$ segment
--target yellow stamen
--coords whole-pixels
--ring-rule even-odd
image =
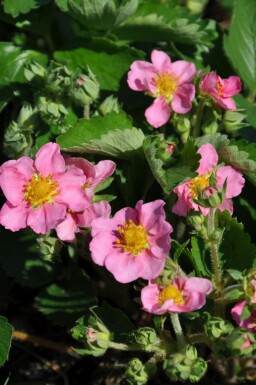
[[[52,175],[48,175],[47,177],[38,175],[39,174],[34,174],[33,176],[25,186],[24,199],[29,202],[30,205],[34,208],[38,208],[42,205],[46,203],[54,203],[54,197],[60,193],[60,190],[58,190],[58,186],[59,186],[58,182],[52,180]]]
[[[178,289],[178,288],[172,285],[168,285],[159,293],[158,300],[160,306],[162,306],[166,300],[172,299],[174,300],[174,304],[179,305],[184,304],[184,300],[182,294]]]
[[[83,190],[84,188],[84,190],[89,187],[90,187],[91,183],[90,185],[90,182],[86,182],[82,187]]]
[[[156,75],[154,79],[157,89],[156,97],[161,96],[163,96],[167,102],[168,102],[172,101],[173,97],[173,95],[178,86],[178,83],[179,77],[177,76],[173,73],[168,73],[164,72],[159,75]]]
[[[118,227],[118,231],[120,235],[120,238],[115,243],[125,251],[130,252],[135,255],[137,255],[143,250],[148,248],[149,246],[147,238],[147,233],[144,228],[143,225],[139,224],[140,225],[135,225],[133,221],[130,219],[128,223],[124,221],[124,225]]]
[[[223,95],[224,86],[219,82],[221,81],[217,81],[218,96],[220,97],[224,96]]]
[[[210,173],[202,174],[192,179],[189,184],[189,189],[191,192],[191,194],[192,198],[196,199],[198,198],[198,194],[197,189],[198,188],[201,190],[203,190],[208,187],[210,186],[210,179],[211,173],[209,172]]]

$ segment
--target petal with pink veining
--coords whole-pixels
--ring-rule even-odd
[[[104,263],[106,267],[114,276],[117,281],[123,283],[128,283],[133,281],[141,277],[141,273],[143,272],[143,262],[138,258],[134,257],[134,255],[125,252],[117,251],[113,252],[107,256]]]
[[[159,97],[157,98],[156,98],[151,106],[146,109],[145,114],[147,120],[149,124],[151,124],[153,127],[158,128],[167,123],[170,117],[171,113],[170,107],[169,107],[167,103],[163,97]]]
[[[11,203],[7,201],[3,206],[0,212],[0,221],[1,225],[5,227],[7,229],[13,231],[18,231],[23,228],[27,227],[27,217],[29,212],[29,208],[27,207],[26,203],[23,202],[23,203],[15,207]]]
[[[65,168],[65,162],[63,157],[60,152],[60,147],[57,143],[53,143],[51,142],[42,146],[38,152],[37,153],[35,159],[35,166],[41,175],[48,176],[48,175],[57,173],[64,172]]]
[[[237,94],[241,91],[242,86],[240,78],[236,76],[231,76],[228,78],[223,80],[224,89],[223,89],[222,93],[225,98],[228,98],[233,96]]]
[[[106,231],[103,231],[94,236],[89,246],[91,252],[92,260],[97,264],[101,266],[103,266],[106,258],[109,254],[113,255],[111,254],[118,252],[118,246],[116,246],[117,237],[112,234],[111,233]]]
[[[230,198],[238,196],[241,192],[244,186],[245,180],[243,177],[241,172],[237,170],[230,166],[223,166],[218,169],[216,173],[216,177],[217,179],[218,185],[222,187],[227,178],[226,198]]]
[[[156,257],[152,254],[150,250],[143,250],[139,255],[134,258],[139,258],[143,265],[143,269],[140,275],[140,277],[146,280],[154,279],[155,278],[159,276],[163,269],[165,264],[166,259],[164,255],[162,254],[161,258]]]
[[[172,63],[172,71],[179,79],[179,84],[192,81],[193,78],[196,73],[196,69],[194,64],[193,63],[181,60],[177,61]]]
[[[131,69],[128,74],[128,79],[127,79],[129,87],[133,90],[136,91],[147,91],[149,88],[148,83],[151,83],[154,78],[157,74],[157,72],[153,64],[149,63],[145,61],[136,61],[131,64]]]
[[[14,168],[12,167],[7,167],[5,168],[4,168],[0,176],[0,184],[4,194],[7,199],[11,204],[15,206],[20,205],[24,197],[25,187],[27,181],[23,175]]]
[[[203,145],[202,145],[197,152],[201,155],[200,164],[199,169],[198,167],[197,171],[199,175],[207,173],[211,171],[218,163],[218,156],[217,152],[214,147],[211,144],[207,143]]]
[[[66,206],[56,203],[51,204],[47,204],[43,205],[37,209],[32,209],[28,215],[27,221],[27,225],[30,226],[35,233],[45,234],[52,229],[65,218],[66,212]]]
[[[178,87],[179,88],[175,91],[173,99],[171,103],[171,106],[174,111],[180,114],[184,114],[188,112],[192,107],[192,100],[194,99],[195,95],[195,86],[192,84],[183,84]]]
[[[170,58],[165,52],[156,50],[153,50],[151,54],[151,60],[154,66],[157,70],[159,73],[164,72],[173,72],[172,67],[171,59]]]
[[[66,217],[62,222],[57,225],[55,229],[58,237],[60,239],[63,241],[71,242],[75,241],[75,233],[79,231],[78,227],[71,214],[68,213],[67,212]]]

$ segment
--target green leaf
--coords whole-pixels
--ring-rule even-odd
[[[217,134],[211,134],[202,136],[195,139],[195,142],[198,147],[200,147],[204,144],[208,143],[212,144],[215,148],[218,153],[219,148],[224,146],[228,146],[228,145],[230,141],[227,135],[223,135],[219,133],[215,133]]]
[[[12,334],[13,330],[12,326],[8,323],[6,318],[0,316],[0,366],[2,366],[8,358],[11,342]]]
[[[234,11],[231,23],[228,37],[224,41],[224,46],[226,53],[234,68],[251,91],[255,94],[256,92],[256,25],[255,21],[256,15],[256,2],[253,0],[237,0],[235,3]]]
[[[183,182],[188,179],[198,176],[196,171],[199,166],[200,155],[197,153],[198,149],[193,140],[189,139],[185,144],[181,152],[178,160],[175,164],[166,170],[167,188],[166,192],[170,192],[176,185]]]
[[[175,262],[177,262],[182,253],[189,253],[186,247],[190,241],[189,238],[188,240],[183,243],[184,244],[179,244],[177,241],[173,240],[172,241],[172,249],[175,248],[175,251],[173,257],[172,257]]]
[[[224,145],[225,144],[220,145],[218,149],[218,153],[220,157],[220,161],[222,161],[226,164],[230,165],[235,168],[243,171],[250,172],[256,172],[256,144],[251,142],[251,144],[244,140],[231,140],[228,146]]]
[[[0,263],[8,275],[12,277],[18,283],[25,286],[34,287],[39,287],[52,281],[60,273],[60,268],[58,265],[47,262],[42,259],[39,254],[36,242],[36,235],[25,231],[17,233],[13,233],[7,230],[1,229],[0,234]]]
[[[120,131],[128,128],[132,128],[132,123],[131,118],[127,116],[124,112],[119,112],[118,114],[113,112],[106,115],[104,117],[100,116],[93,116],[90,120],[84,119],[79,120],[67,133],[58,137],[57,141],[63,149],[67,151],[78,152],[91,152],[87,148],[87,146],[94,146],[95,141],[101,139],[103,135],[106,135],[110,132],[116,129]],[[130,143],[127,143],[128,148]]]
[[[159,146],[163,141],[164,139],[162,135],[150,135],[145,138],[145,139],[143,143],[143,149],[148,162],[150,166],[152,172],[155,178],[164,190],[167,188],[167,181],[165,171],[163,167],[164,166],[164,162],[157,156],[157,151]]]
[[[212,274],[207,265],[206,261],[207,257],[209,259],[208,247],[207,246],[203,239],[201,238],[192,237],[191,239],[191,243],[192,247],[191,246],[192,262],[193,264],[197,275],[205,277],[210,277],[213,275]]]
[[[99,81],[101,90],[117,91],[119,88],[121,79],[126,75],[133,61],[143,59],[144,55],[142,52],[133,48],[125,47],[120,47],[106,39],[95,39],[91,41],[92,49],[86,48],[80,48],[68,51],[58,51],[54,53],[54,58],[58,61],[66,63],[71,70],[77,71],[79,67],[86,69],[88,65]],[[90,45],[88,41],[87,47]]]
[[[230,213],[227,211],[222,212],[222,213],[218,210],[216,214],[218,222],[218,226],[225,229],[222,241],[219,248],[219,254],[221,258],[224,269],[233,269],[241,271],[245,269],[249,269],[252,267],[256,257],[256,247],[251,241],[249,234],[244,231],[244,227],[242,223],[238,223],[237,218],[232,218]]]
[[[4,7],[4,11],[8,14],[15,18],[21,14],[24,14],[29,12],[33,9],[37,8],[50,2],[50,0],[24,0],[20,1],[14,0],[2,0],[2,3]]]
[[[68,12],[68,0],[55,0],[56,3],[59,8],[64,12]]]
[[[54,283],[41,290],[36,298],[36,305],[39,311],[46,315],[51,321],[57,324],[64,325],[69,327],[73,325],[77,319],[83,315],[89,308],[97,302],[95,290],[89,278],[76,266],[72,266],[66,273],[66,277],[57,283]]]
[[[34,51],[23,51],[19,48],[10,43],[0,42],[0,54],[1,58],[0,67],[0,87],[6,86],[12,83],[26,83],[27,81],[24,76],[24,66],[32,60],[38,61],[42,64],[46,64],[47,60],[46,56],[38,52]]]

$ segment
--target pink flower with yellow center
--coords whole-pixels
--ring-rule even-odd
[[[156,99],[152,105],[146,110],[145,115],[147,120],[153,127],[157,128],[168,122],[172,111],[181,114],[187,113],[192,108],[192,101],[195,96],[195,86],[191,83],[196,71],[194,64],[186,61],[177,61],[172,64],[170,57],[162,51],[153,50],[151,56],[152,63],[144,61],[136,61],[132,63],[131,68],[128,74],[128,84],[131,89],[135,91],[142,91]]]
[[[212,97],[216,103],[220,105],[223,108],[229,110],[236,110],[236,106],[234,101],[232,97],[240,92],[242,87],[240,78],[236,76],[231,76],[227,79],[223,79],[219,76],[213,71],[203,77],[200,86],[201,90],[205,93]]]
[[[205,305],[206,301],[206,295],[212,291],[212,283],[207,279],[194,277],[190,278],[186,277],[176,277],[170,285],[166,286],[160,286],[152,283],[142,289],[141,294],[142,305],[144,310],[150,313],[161,315],[168,312],[175,313],[190,312],[199,309]]]
[[[47,143],[38,151],[34,161],[28,157],[22,157],[17,160],[11,160],[6,162],[1,166],[0,175],[0,185],[7,200],[0,212],[0,222],[5,228],[13,231],[17,231],[26,227],[31,227],[34,232],[45,234],[63,220],[68,209],[76,211],[82,211],[89,205],[89,201],[82,188],[86,181],[82,170],[74,166],[70,167],[67,171],[65,161],[61,154],[59,145],[55,143]]]
[[[172,227],[165,219],[165,213],[163,207],[165,203],[161,199],[144,204],[141,200],[137,203],[135,209],[129,207],[122,209],[115,214],[113,218],[97,218],[92,221],[92,234],[93,238],[90,244],[90,249],[93,261],[97,264],[106,267],[114,276],[116,280],[122,283],[132,282],[138,278],[143,278],[149,280],[157,277],[164,267],[165,261],[170,249],[170,234],[172,231]]]
[[[178,195],[178,199],[172,209],[175,214],[183,216],[186,216],[190,210],[200,211],[206,216],[209,212],[209,208],[205,208],[196,204],[193,200],[198,198],[197,187],[201,190],[205,190],[210,197],[215,187],[210,185],[210,176],[215,170],[218,163],[218,155],[212,144],[204,144],[199,148],[198,152],[201,156],[199,168],[197,169],[198,176],[188,181],[177,186],[173,191]],[[222,204],[217,207],[222,211],[227,210],[231,213],[233,212],[233,206],[230,198],[238,196],[241,192],[244,185],[245,181],[240,171],[237,170],[230,166],[223,166],[218,168],[217,169],[215,175],[218,187],[222,187],[227,179],[226,194],[226,198]]]
[[[256,310],[253,310],[250,315],[250,316],[244,319],[242,319],[242,316],[243,310],[246,305],[246,301],[242,301],[238,303],[231,309],[231,313],[232,317],[237,324],[237,325],[241,327],[249,330],[255,333],[256,333]]]

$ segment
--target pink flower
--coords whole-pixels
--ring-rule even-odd
[[[106,267],[114,276],[117,281],[124,283],[133,281],[140,277],[148,280],[157,277],[164,267],[166,257],[170,249],[170,234],[172,231],[172,227],[169,223],[165,221],[165,213],[163,207],[165,203],[161,200],[157,200],[152,202],[144,204],[140,200],[136,205],[135,209],[128,207],[117,212],[113,218],[100,218],[92,220],[92,234],[93,238],[90,244],[90,248],[93,261],[97,264]]]
[[[0,185],[7,199],[0,212],[0,222],[5,228],[13,231],[17,231],[26,227],[31,227],[34,232],[44,234],[55,227],[65,216],[68,209],[76,211],[82,211],[89,205],[89,201],[81,187],[85,184],[86,180],[81,169],[73,166],[66,170],[65,161],[61,154],[59,145],[55,143],[47,143],[36,154],[35,161],[27,157],[22,157],[17,160],[13,160],[6,162],[1,166],[0,181]]]
[[[212,284],[208,279],[200,278],[176,277],[170,285],[163,287],[156,284],[150,284],[142,289],[141,293],[141,297],[143,308],[147,312],[159,315],[165,314],[167,312],[181,313],[194,311],[204,306],[206,302],[206,295],[212,291]]]
[[[241,327],[253,331],[251,332],[256,332],[256,310],[253,310],[249,317],[244,319],[241,319],[242,313],[244,308],[246,304],[246,301],[242,301],[238,303],[231,309],[231,314],[234,320],[237,324],[237,325]]]
[[[195,64],[185,61],[177,61],[172,63],[170,58],[162,51],[153,50],[151,57],[152,63],[144,61],[136,61],[131,65],[131,69],[128,74],[128,83],[130,88],[135,91],[143,91],[156,99],[151,106],[146,110],[145,115],[147,120],[153,127],[157,128],[168,122],[172,110],[180,114],[185,114],[191,109],[193,100],[195,96],[195,86],[191,82],[196,72]]]
[[[207,194],[211,195],[214,190],[214,186],[210,186],[210,177],[218,163],[218,155],[212,144],[204,144],[199,148],[198,152],[201,156],[200,165],[197,171],[198,172],[198,176],[188,181],[177,186],[173,191],[178,195],[178,199],[172,210],[176,215],[186,216],[191,209],[198,211],[199,209],[206,216],[209,212],[209,208],[202,207],[193,202],[193,198],[197,199],[197,187],[202,190],[206,190]],[[237,196],[240,194],[245,182],[241,172],[229,166],[218,167],[215,175],[217,180],[217,186],[222,187],[227,178],[226,198],[222,204],[217,207],[222,211],[227,210],[231,213],[233,212],[233,206],[230,198]]]
[[[72,242],[75,240],[75,234],[83,231],[78,227],[90,227],[93,219],[100,217],[109,217],[111,212],[111,208],[108,202],[102,201],[95,203],[90,203],[93,197],[97,186],[105,181],[115,170],[116,164],[112,161],[108,160],[102,161],[95,165],[83,158],[66,158],[66,165],[73,167],[75,166],[82,170],[86,181],[82,188],[88,198],[89,204],[85,210],[81,212],[70,211],[69,209],[64,220],[56,228],[58,237],[62,240]]]
[[[203,92],[209,95],[223,108],[229,110],[236,110],[236,106],[234,101],[231,97],[237,94],[241,91],[241,87],[242,87],[240,78],[236,76],[231,76],[226,79],[221,79],[213,70],[203,78],[200,87]]]

